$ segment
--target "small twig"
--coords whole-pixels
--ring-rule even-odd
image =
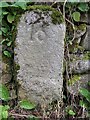
[[[64,19],[71,24],[73,28],[74,32],[74,33],[73,37],[71,41],[74,41],[75,37],[75,26],[71,21],[66,18]]]
[[[51,7],[57,3],[56,1],[53,3],[52,4],[50,7]]]
[[[9,116],[18,117],[23,118],[21,117],[29,118],[31,116],[27,114],[23,114],[15,113],[10,112],[9,115]],[[41,118],[39,115],[38,118]],[[32,117],[32,114],[31,115]]]
[[[9,116],[13,116],[16,117],[14,116],[19,117],[23,117],[27,118],[31,115],[24,115],[26,114],[22,115],[24,114],[12,113],[10,111]]]
[[[74,32],[74,35],[72,40],[71,40],[72,42],[75,38],[75,27],[73,23],[69,20],[66,18],[65,13],[65,6],[67,2],[67,0],[65,0],[63,7],[63,15],[64,21],[66,24],[65,20],[71,24],[73,28]]]

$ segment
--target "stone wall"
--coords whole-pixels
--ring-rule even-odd
[[[89,15],[87,18],[87,16],[83,19],[86,24],[85,23],[86,27],[86,28],[81,31],[79,29],[79,32],[80,37],[77,37],[79,42],[78,48],[79,47],[80,49],[75,48],[76,50],[77,51],[73,50],[71,53],[70,51],[70,57],[71,61],[70,65],[70,69],[72,73],[72,76],[71,81],[73,81],[73,84],[69,85],[68,88],[68,89],[70,93],[76,95],[76,97],[79,93],[80,88],[83,88],[81,87],[89,89],[88,87],[88,83],[90,80],[90,31],[89,18],[90,20]],[[75,80],[75,75],[76,77],[77,80]],[[82,35],[80,35],[81,32]]]
[[[24,99],[28,99],[33,102],[35,102],[41,104],[46,104],[50,103],[55,100],[62,101],[62,97],[63,93],[62,91],[63,87],[63,61],[65,56],[64,55],[64,49],[65,27],[65,23],[57,20],[61,20],[62,15],[58,16],[57,12],[55,10],[55,23],[53,23],[52,16],[52,10],[47,12],[39,9],[38,11],[32,10],[34,11],[28,11],[24,13],[21,17],[17,27],[17,34],[15,42],[14,55],[14,70],[13,72],[12,64],[9,58],[6,58],[4,55],[0,60],[1,64],[0,69],[0,74],[1,78],[0,79],[0,83],[7,84],[9,84],[13,78],[14,76],[14,80],[19,84],[18,91],[18,96],[19,100]],[[79,91],[81,87],[88,88],[87,84],[90,79],[90,27],[89,22],[87,19],[87,15],[85,15],[83,20],[83,17],[81,21],[87,24],[83,24],[79,25],[75,34],[75,41],[77,41],[78,47],[73,45],[75,45],[76,44],[72,44],[69,48],[70,54],[69,52],[70,61],[67,60],[67,62],[70,62],[69,65],[68,73],[72,75],[68,82],[67,88],[70,94],[77,96],[79,95]],[[16,93],[12,91],[9,92],[13,95],[11,95],[12,98],[16,98]],[[57,19],[57,17],[61,18],[61,19]],[[83,25],[85,25],[84,27],[83,29]]]

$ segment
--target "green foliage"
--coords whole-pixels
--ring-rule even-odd
[[[9,7],[9,4],[6,2],[0,2],[0,7],[3,7],[1,8],[5,7]]]
[[[70,109],[68,112],[69,115],[74,116],[76,113],[72,110]]]
[[[6,86],[1,84],[0,85],[0,98],[5,101],[8,101],[10,98],[9,92]]]
[[[35,104],[31,103],[27,100],[23,100],[19,102],[20,107],[25,109],[29,109],[30,110],[35,108]]]
[[[5,100],[3,101],[7,101],[11,99],[10,98],[9,92],[6,86],[1,84],[0,85],[0,99]],[[36,105],[27,100],[23,100],[19,102],[18,105],[22,108],[28,110],[30,110],[35,109]],[[7,105],[3,106],[4,105],[0,105],[0,120],[6,118],[8,118],[8,110],[11,108]],[[29,118],[31,120],[40,120],[38,118],[32,115],[30,115]]]
[[[8,31],[8,29],[4,27],[1,27],[1,31],[4,33],[7,33]]]
[[[1,8],[10,7],[15,7],[20,8],[24,10],[26,10],[27,6],[27,2],[26,1],[22,1],[20,0],[14,3],[13,2],[10,4],[8,4],[8,3],[4,1],[0,2],[0,6]]]
[[[12,43],[12,41],[9,41],[7,44],[8,47],[10,47]]]
[[[78,9],[83,12],[87,12],[89,9],[88,3],[81,3],[78,5]]]
[[[11,108],[7,105],[3,106],[4,105],[0,105],[0,120],[3,119],[7,119],[8,117],[8,110]]]
[[[67,105],[66,110],[67,115],[71,116],[75,116],[76,114],[73,109],[72,106],[68,106]]]
[[[4,55],[10,58],[11,56],[10,52],[5,50],[3,53],[4,53]]]
[[[90,116],[90,91],[86,90],[88,89],[82,88],[79,90],[80,94],[84,97],[84,99],[79,101],[81,102],[79,103],[81,107],[85,108],[89,111],[88,112]]]
[[[80,103],[79,103],[81,107],[86,108],[88,107],[87,102],[86,102],[82,100],[80,100]]]
[[[27,6],[26,2],[25,1],[23,2],[19,0],[19,1],[14,4],[15,7],[18,7],[24,9],[22,10],[26,10]]]
[[[90,102],[90,93],[87,89],[83,88],[82,88],[79,90],[80,94],[81,94],[85,97],[88,102]]]
[[[4,1],[0,2],[0,10],[1,8],[0,15],[0,21],[2,22],[1,25],[0,31],[0,35],[2,35],[2,39],[1,44],[5,45],[7,49],[4,49],[3,54],[4,55],[9,58],[13,57],[12,56],[10,52],[9,53],[9,49],[11,52],[10,47],[12,47],[13,40],[12,42],[13,38],[12,40],[13,36],[13,31],[15,31],[15,27],[14,23],[16,22],[17,13],[20,14],[18,11],[18,8],[21,13],[22,12],[24,11],[22,10],[26,10],[27,6],[27,2],[24,1],[22,2],[19,0],[15,2],[6,2]],[[22,11],[20,11],[21,8]]]
[[[72,16],[73,18],[76,22],[80,21],[80,13],[78,12],[73,12]]]
[[[10,14],[8,14],[7,19],[8,22],[11,23],[14,21],[15,16]]]

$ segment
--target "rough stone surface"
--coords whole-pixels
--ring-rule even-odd
[[[84,49],[90,51],[90,26],[87,26],[87,34],[84,40],[83,45]]]
[[[90,71],[90,60],[77,60],[73,62],[71,62],[70,66],[70,70],[71,68],[72,73],[76,74],[80,74],[87,73]]]
[[[15,57],[14,59],[16,63],[20,65],[20,70],[18,70],[17,79],[17,80],[21,86],[20,85],[19,92],[19,97],[22,98],[26,98],[30,100],[31,101],[42,104],[44,103],[45,104],[52,102],[54,100],[60,100],[62,95],[63,79],[62,73],[63,69],[64,47],[65,27],[64,23],[60,24],[61,25],[56,24],[56,25],[51,22],[50,12],[46,13],[47,12],[42,13],[26,12],[26,13],[22,15],[18,24],[17,31],[17,35],[15,43],[16,46],[14,52],[15,50]],[[42,18],[41,20],[39,15],[43,16],[43,20]]]
[[[88,14],[86,13],[87,14],[83,13],[81,16],[81,17],[80,21],[83,22],[88,23],[89,21],[88,22],[89,18],[88,20]]]
[[[68,86],[68,89],[70,93],[77,96],[79,93],[80,88],[84,88],[88,89],[88,83],[90,80],[90,73],[88,74],[81,75],[79,80],[78,80],[73,84]]]
[[[80,22],[82,22],[90,24],[90,10],[86,13],[82,13],[81,17]]]
[[[5,84],[10,82],[12,78],[12,72],[11,68],[10,61],[8,58],[4,58],[3,60],[3,57],[0,65],[0,83]]]

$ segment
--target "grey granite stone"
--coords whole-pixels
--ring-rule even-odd
[[[82,46],[83,46],[85,50],[90,51],[90,26],[87,26],[87,33]]]
[[[65,26],[65,24],[64,23],[58,24],[53,24],[50,16],[51,12],[40,12],[39,10],[39,14],[32,11],[33,12],[27,12],[24,14],[21,17],[17,27],[17,35],[15,43],[16,46],[14,50],[15,54],[14,61],[15,59],[16,64],[19,64],[20,68],[20,70],[18,70],[17,79],[17,80],[20,85],[19,92],[19,96],[22,100],[22,98],[26,98],[30,100],[31,101],[41,104],[47,104],[55,100],[61,100],[62,98],[63,77],[62,75],[63,69],[64,49]],[[43,19],[40,18],[40,16],[43,16]]]
[[[90,71],[90,60],[77,60],[73,62],[71,62],[70,66],[70,70],[71,68],[72,73],[76,74],[80,74],[87,73]]]

